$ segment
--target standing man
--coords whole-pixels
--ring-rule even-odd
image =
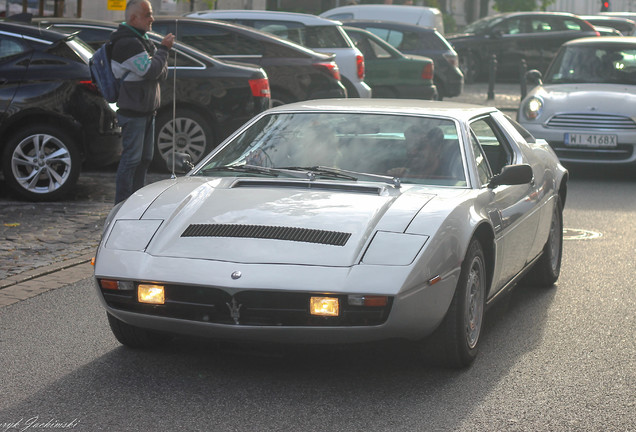
[[[125,20],[111,36],[113,44],[111,67],[116,78],[123,79],[117,103],[118,107],[117,115],[119,124],[122,129],[122,153],[116,176],[116,185],[115,204],[125,200],[137,190],[144,186],[146,173],[153,157],[154,145],[154,119],[156,111],[160,105],[160,82],[167,78],[167,62],[168,52],[174,44],[174,35],[166,34],[158,50],[145,33],[150,31],[154,20],[150,0],[129,0],[126,6]]]

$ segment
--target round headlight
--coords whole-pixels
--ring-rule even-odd
[[[526,102],[524,112],[527,119],[534,120],[540,116],[543,105],[542,100],[536,97],[532,97]]]

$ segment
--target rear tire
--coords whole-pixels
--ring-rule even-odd
[[[562,257],[563,235],[562,208],[561,198],[557,196],[553,211],[552,218],[548,240],[544,246],[542,255],[524,279],[525,284],[543,287],[550,287],[559,279]]]
[[[192,110],[185,108],[177,110],[175,117],[175,124],[173,124],[172,110],[165,110],[159,113],[156,119],[155,130],[155,149],[152,166],[156,169],[164,171],[168,170],[167,161],[173,149],[173,139],[176,152],[188,153],[192,159],[192,163],[196,164],[217,146],[215,134],[209,120]]]
[[[48,201],[60,199],[70,192],[76,183],[80,173],[81,157],[75,140],[67,133],[58,126],[48,125],[35,125],[23,128],[8,138],[2,157],[2,167],[6,183],[17,195],[32,201]]]
[[[118,341],[122,344],[130,348],[137,349],[148,349],[160,347],[166,343],[171,339],[170,335],[141,328],[127,324],[111,315],[107,313],[108,321],[112,332]]]

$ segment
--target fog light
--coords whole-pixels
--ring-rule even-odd
[[[339,316],[339,298],[321,297],[310,297],[310,312],[312,315],[325,316]]]
[[[159,304],[164,304],[165,302],[164,287],[159,285],[145,284],[138,284],[138,300],[140,303]]]

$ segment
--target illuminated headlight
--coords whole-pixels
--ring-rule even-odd
[[[310,297],[310,311],[311,315],[324,316],[339,316],[339,299],[330,297]]]
[[[533,120],[539,117],[541,113],[543,106],[543,102],[540,98],[532,97],[526,102],[524,110],[525,117],[529,119]]]
[[[165,293],[163,285],[145,284],[138,284],[138,300],[140,303],[157,304],[165,304]]]

